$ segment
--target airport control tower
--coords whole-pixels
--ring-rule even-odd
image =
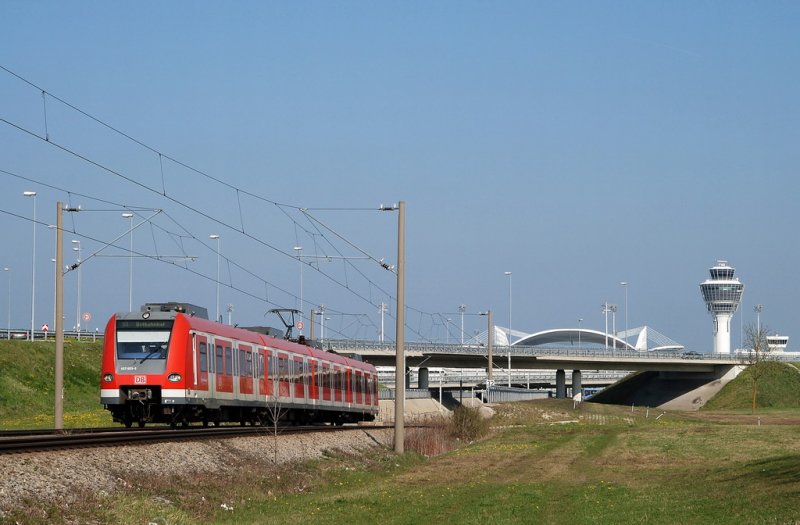
[[[708,310],[714,317],[714,353],[730,354],[730,346],[731,318],[737,309],[742,297],[744,286],[734,275],[735,269],[729,266],[727,261],[719,260],[717,265],[709,269],[711,278],[700,284],[701,291]]]

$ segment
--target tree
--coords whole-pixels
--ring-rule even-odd
[[[743,362],[748,365],[747,372],[751,380],[752,388],[752,396],[751,413],[755,413],[757,400],[758,388],[758,382],[764,376],[767,371],[766,363],[770,358],[769,348],[767,344],[767,327],[763,325],[757,327],[752,325],[745,326],[745,345],[750,348],[743,351]]]

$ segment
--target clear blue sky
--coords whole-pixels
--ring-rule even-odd
[[[711,351],[712,325],[697,288],[717,259],[728,259],[744,283],[743,323],[755,323],[753,304],[763,303],[762,321],[798,346],[796,269],[800,256],[796,239],[800,121],[798,90],[800,4],[793,2],[235,2],[141,2],[130,4],[5,1],[0,6],[0,65],[162,153],[266,199],[305,208],[367,208],[407,201],[407,301],[410,307],[408,339],[446,339],[436,313],[452,319],[450,341],[459,338],[458,304],[466,303],[468,315],[491,307],[499,325],[508,325],[508,271],[513,271],[513,328],[529,331],[574,326],[603,329],[602,302],[619,304],[617,328],[624,328],[624,293],[619,281],[629,281],[629,326],[647,324],[694,350]],[[0,70],[0,165],[0,169],[68,190],[71,194],[0,173],[1,266],[12,268],[12,326],[30,325],[32,203],[21,191],[38,191],[36,326],[52,320],[52,224],[57,199],[81,205],[87,210],[66,220],[87,255],[121,235],[117,243],[83,265],[82,310],[93,313],[92,328],[128,305],[128,239],[119,204],[166,211],[134,232],[134,252],[147,255],[193,255],[190,271],[141,257],[134,258],[134,302],[184,300],[214,308],[216,259],[211,233],[221,234],[221,254],[251,273],[222,264],[222,279],[221,304],[234,304],[233,322],[264,325],[263,311],[276,305],[297,306],[299,263],[264,244],[289,254],[297,243],[308,253],[362,255],[327,229],[312,237],[305,232],[321,222],[370,255],[395,263],[396,214],[367,211],[311,211],[317,222],[211,181],[129,141],[46,96],[49,144],[7,123],[45,135],[42,93]],[[331,329],[374,339],[379,319],[375,305],[394,292],[393,276],[369,260],[318,262],[330,279],[305,266],[304,302],[329,306]],[[75,274],[66,276],[67,326],[75,325]],[[57,144],[138,182],[139,186],[70,155]],[[7,273],[0,282],[0,326],[6,326]],[[245,230],[246,236],[187,209],[182,203]],[[466,334],[485,326],[484,317],[466,316]],[[734,319],[733,346],[739,346],[739,315]],[[169,200],[139,185],[165,190]]]

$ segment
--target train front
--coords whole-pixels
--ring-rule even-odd
[[[112,414],[114,421],[123,423],[128,428],[135,422],[140,428],[149,422],[176,423],[185,402],[185,365],[187,322],[183,316],[174,312],[148,311],[117,314],[111,317],[105,330],[101,377],[101,402]]]

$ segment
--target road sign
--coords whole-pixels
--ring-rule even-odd
[[[304,326],[304,325],[303,321],[298,321],[296,324],[296,328],[299,330],[303,330]]]
[[[85,321],[89,321],[93,318],[92,317],[91,313],[87,312],[85,312],[84,314],[83,312],[82,319]]]
[[[43,324],[41,327],[41,331],[46,332],[50,331],[49,330],[49,326],[47,324]]]

